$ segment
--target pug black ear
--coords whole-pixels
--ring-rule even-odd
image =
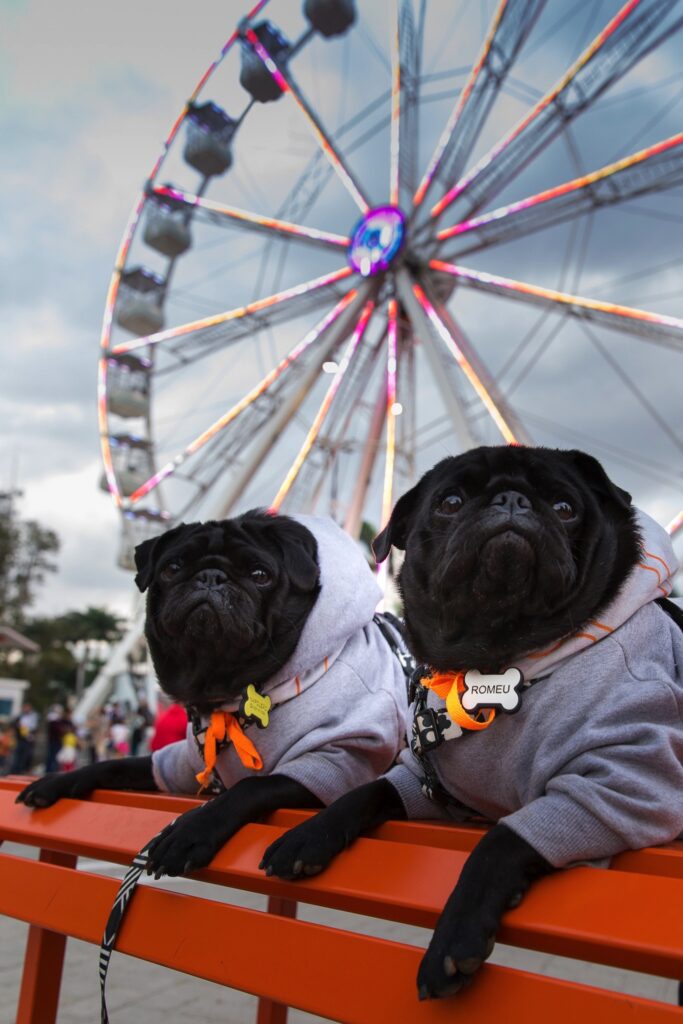
[[[310,530],[297,521],[285,516],[275,516],[270,518],[268,525],[273,532],[282,556],[283,565],[288,576],[293,585],[304,592],[311,592],[319,583],[319,566],[317,556],[318,550],[316,540]]]
[[[395,507],[386,526],[372,542],[372,550],[377,562],[380,563],[386,559],[392,546],[404,551],[406,543],[407,534],[414,511],[418,501],[422,480],[417,485],[400,498]]]
[[[632,504],[632,497],[629,493],[612,482],[599,461],[591,455],[579,450],[566,452],[590,488],[601,497],[611,500],[618,506],[625,510],[630,508]]]
[[[135,564],[138,571],[133,581],[142,593],[150,586],[155,567],[161,554],[172,540],[176,538],[181,531],[186,528],[184,523],[178,526],[157,537],[147,540],[136,546],[134,553]]]

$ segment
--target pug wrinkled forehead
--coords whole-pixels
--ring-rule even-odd
[[[510,658],[572,631],[614,597],[633,564],[638,560],[639,538],[629,494],[611,481],[598,461],[584,452],[515,446],[479,447],[436,464],[396,505],[389,522],[372,546],[378,561],[387,557],[392,546],[407,551],[399,579],[409,634],[418,655],[448,666],[454,662],[492,670]]]
[[[258,509],[229,520],[182,524],[136,548],[136,585],[147,594],[146,634],[157,675],[165,691],[179,701],[202,707],[228,698],[248,682],[257,683],[270,677],[290,656],[320,589],[316,539],[304,525],[286,516],[273,516]]]

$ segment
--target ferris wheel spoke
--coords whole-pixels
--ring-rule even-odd
[[[319,433],[350,364],[364,335],[375,306],[374,300],[369,300],[366,304],[354,331],[340,361],[336,372],[300,449],[271,504],[271,509],[278,510],[292,486]]]
[[[110,351],[112,355],[118,355],[148,346],[152,346],[182,337],[201,336],[202,341],[210,341],[210,330],[230,322],[259,314],[275,306],[292,302],[291,315],[295,315],[298,307],[297,300],[311,293],[336,284],[350,276],[354,272],[347,266],[333,272],[239,307],[208,317],[197,320],[113,346]]]
[[[356,297],[356,290],[351,290],[326,316],[322,318],[288,354],[253,388],[238,402],[189,444],[177,455],[131,494],[128,501],[132,506],[182,466],[188,459],[199,451],[261,397],[267,393],[269,388],[327,331]]]
[[[412,0],[393,0],[390,39],[391,73],[390,165],[390,204],[399,205],[404,201],[408,202],[415,186],[417,165],[417,106],[419,94],[420,68],[422,41],[422,21],[416,30]]]
[[[679,0],[628,0],[559,81],[506,136],[483,157],[468,174],[453,186],[431,210],[431,216],[436,219],[456,200],[462,198],[467,202],[466,216],[470,216],[505,186],[576,116],[587,108],[665,37],[680,26],[680,20],[666,26],[667,17],[679,4]]]
[[[396,438],[397,394],[398,340],[398,302],[392,298],[389,303],[388,312],[387,346],[386,393],[386,439],[385,462],[380,529],[384,528],[392,512]]]
[[[604,302],[562,292],[432,259],[429,264],[431,269],[455,277],[460,284],[491,294],[519,300],[622,331],[679,351],[683,350],[683,319],[658,314],[632,307]]]
[[[279,67],[253,30],[249,28],[245,31],[244,36],[283,92],[289,93],[306,119],[326,157],[356,204],[364,214],[368,211],[369,205],[358,183],[310,105],[304,97],[288,71]]]
[[[683,527],[683,508],[667,525],[666,529],[671,536],[675,536]]]
[[[249,230],[280,236],[288,239],[336,248],[348,248],[351,240],[347,237],[278,219],[261,215],[235,207],[223,205],[207,200],[199,196],[167,186],[160,186],[153,189],[153,194],[160,197],[167,197],[184,203],[189,207],[195,208],[208,220],[215,224],[226,225],[234,222]]]
[[[543,8],[547,0],[499,0],[481,51],[464,86],[413,198],[414,212],[418,209],[437,180],[445,184],[458,180],[486,120],[491,107],[517,55]]]
[[[454,238],[456,248],[444,254],[447,259],[520,237],[577,216],[583,213],[683,183],[683,132],[678,134],[593,172],[500,208],[442,230],[435,238],[441,243]]]

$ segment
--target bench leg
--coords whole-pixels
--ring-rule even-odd
[[[266,998],[259,998],[257,1018],[257,1024],[287,1024],[288,1006]],[[267,912],[290,918],[296,918],[297,906],[296,901],[273,897],[268,898]]]
[[[16,1020],[16,1024],[52,1024],[56,1021],[66,940],[65,935],[32,925],[29,929]],[[74,855],[59,853],[47,850],[40,850],[40,861],[66,867],[75,867],[78,858]]]

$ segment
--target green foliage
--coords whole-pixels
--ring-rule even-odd
[[[26,620],[27,611],[34,602],[37,590],[44,581],[46,574],[56,570],[54,556],[59,549],[59,539],[55,533],[34,521],[19,519],[16,510],[16,502],[20,491],[0,492],[0,620],[21,628]]]

